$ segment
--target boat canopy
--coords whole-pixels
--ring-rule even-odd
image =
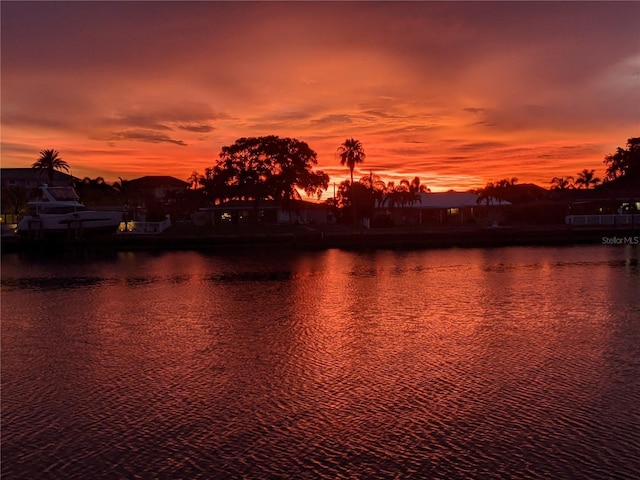
[[[42,186],[42,199],[46,201],[78,201],[79,197],[73,188],[69,186],[67,187],[54,187]]]

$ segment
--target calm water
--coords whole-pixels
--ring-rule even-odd
[[[2,478],[86,479],[91,478],[327,478],[545,478],[632,479],[640,473],[640,247],[599,245],[584,247],[352,252],[333,250],[312,253],[262,251],[220,255],[189,252],[157,254],[125,253],[102,259],[71,256],[51,261],[7,254],[2,257]]]

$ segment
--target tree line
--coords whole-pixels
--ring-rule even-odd
[[[615,182],[623,178],[628,180],[634,179],[640,183],[640,137],[628,139],[626,148],[618,147],[616,152],[605,156],[604,162],[607,166],[604,181],[595,175],[595,169],[584,169],[577,173],[577,177],[570,176],[560,177],[553,177],[551,181],[551,189],[556,190],[563,190],[577,188],[594,188],[599,185],[611,182]]]
[[[320,198],[329,187],[330,178],[324,171],[313,169],[317,164],[317,154],[307,143],[294,138],[284,138],[271,135],[260,137],[242,137],[231,145],[222,147],[217,161],[201,175],[194,171],[188,180],[189,187],[180,200],[192,204],[220,203],[231,200],[259,201],[272,200],[289,209],[294,200],[301,200],[299,191],[303,191],[310,197]],[[349,178],[338,185],[334,195],[325,202],[342,211],[351,211],[354,217],[365,216],[372,208],[404,206],[420,201],[420,194],[431,191],[417,176],[410,180],[384,182],[380,176],[372,173],[354,181],[355,167],[365,161],[366,154],[361,141],[349,137],[336,149],[336,159],[349,170]],[[605,156],[606,170],[604,180],[596,177],[594,169],[584,169],[575,176],[555,177],[550,181],[552,191],[574,188],[594,188],[600,185],[622,183],[640,186],[640,137],[627,139],[626,148],[618,147],[616,152]],[[122,178],[110,185],[101,177],[85,179],[74,179],[74,185],[84,202],[94,203],[101,197],[128,203],[132,194],[129,181]],[[53,149],[41,150],[39,159],[31,166],[46,173],[49,183],[53,183],[54,170],[70,172],[69,164],[61,158],[59,152]],[[487,183],[483,188],[473,190],[478,196],[478,202],[490,203],[494,200],[504,198],[504,193],[516,186],[516,177]]]

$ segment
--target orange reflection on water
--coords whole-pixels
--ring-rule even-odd
[[[638,249],[568,248],[457,249],[425,251],[321,252],[253,251],[212,255],[189,252],[158,254],[124,254],[108,261],[70,264],[56,270],[38,265],[3,263],[2,341],[3,441],[19,452],[36,445],[42,462],[56,464],[61,447],[49,452],[46,445],[61,442],[79,455],[65,460],[79,468],[86,458],[125,479],[141,472],[189,472],[214,465],[236,477],[246,476],[262,465],[261,478],[276,461],[280,471],[329,471],[336,477],[353,473],[348,467],[354,457],[369,469],[438,468],[433,476],[455,477],[462,471],[528,472],[531,465],[550,478],[577,462],[581,470],[633,464],[628,450],[636,439],[632,414],[637,396],[636,370]]]

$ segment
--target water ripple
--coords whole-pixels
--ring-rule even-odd
[[[633,479],[640,470],[640,412],[638,408],[640,363],[637,286],[628,280],[631,266],[615,249],[509,249],[360,254],[336,251],[268,258],[210,257],[198,253],[120,258],[115,264],[80,265],[61,274],[26,265],[2,270],[2,478],[184,478],[195,479],[288,478],[305,479],[388,478],[543,479],[554,478]]]

